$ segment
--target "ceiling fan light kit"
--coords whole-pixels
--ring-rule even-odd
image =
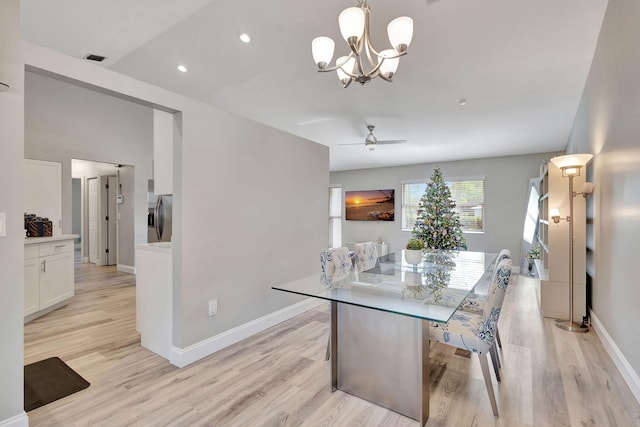
[[[353,81],[364,84],[378,76],[387,81],[391,81],[399,64],[399,58],[406,54],[413,35],[413,19],[405,16],[394,19],[388,24],[387,29],[389,40],[393,48],[377,52],[371,44],[369,32],[369,16],[370,10],[366,0],[358,0],[358,6],[345,9],[339,16],[339,25],[342,36],[349,46],[350,51],[349,55],[337,57],[335,66],[329,67],[334,53],[335,43],[331,38],[324,36],[315,38],[312,42],[312,54],[320,72],[336,71],[339,79],[345,88]]]
[[[405,143],[407,140],[378,140],[376,136],[372,133],[375,128],[375,125],[367,125],[367,128],[369,131],[365,138],[365,142],[357,143],[337,144],[340,145],[363,145],[363,144],[367,147],[369,151],[374,151],[378,144],[382,145],[391,144]]]

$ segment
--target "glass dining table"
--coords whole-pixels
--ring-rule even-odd
[[[429,326],[431,322],[446,323],[470,293],[487,294],[496,254],[470,251],[426,251],[419,264],[410,264],[405,261],[404,250],[378,258],[374,268],[360,272],[355,266],[348,277],[327,288],[319,282],[319,274],[280,285],[273,285],[272,289],[331,301],[331,327],[330,340],[332,389],[350,393],[419,421],[421,426],[427,422],[429,412]]]

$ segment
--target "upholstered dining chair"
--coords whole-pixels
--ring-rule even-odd
[[[487,358],[487,353],[494,357],[493,349],[496,344],[496,330],[502,306],[511,274],[511,260],[506,258],[498,262],[489,291],[487,300],[482,314],[473,313],[457,310],[450,321],[444,325],[435,323],[430,326],[429,338],[434,341],[470,351],[478,355],[486,387],[494,416],[499,416]]]
[[[481,314],[484,310],[487,298],[487,294],[481,294],[473,293],[467,296],[461,305],[462,310],[474,313]],[[501,382],[500,370],[501,366],[501,362],[498,350],[495,347],[491,349],[492,355],[491,359],[498,382]],[[502,249],[496,258],[492,276],[495,276],[499,261],[506,259],[511,259],[511,252],[507,249]],[[502,345],[498,325],[496,325],[496,340],[498,348],[502,349]]]
[[[378,255],[375,243],[371,242],[366,242],[364,243],[358,243],[354,244],[355,268],[355,273],[360,273],[375,267],[378,261]]]
[[[482,314],[487,300],[487,295],[475,293],[472,293],[467,296],[460,306],[462,310],[473,313]],[[499,262],[504,259],[512,259],[510,250],[506,249],[502,249],[499,253],[496,259],[492,275],[492,281],[496,273]],[[496,327],[496,340],[499,348],[502,348],[502,345],[498,329]]]
[[[341,247],[339,248],[334,248],[321,252],[320,256],[321,266],[320,282],[328,289],[334,285],[348,278],[352,270],[353,264],[349,249],[345,247]],[[329,360],[330,350],[330,337],[327,345],[326,360]]]

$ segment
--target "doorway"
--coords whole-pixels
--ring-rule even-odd
[[[134,168],[130,166],[100,162],[72,159],[72,178],[80,180],[80,219],[72,218],[73,223],[80,222],[80,258],[82,262],[95,264],[99,266],[112,265],[117,265],[118,270],[126,272],[133,272],[133,258],[133,248],[129,249],[128,245],[134,246],[133,240],[135,191],[134,186]],[[73,189],[74,193],[79,186],[74,185]],[[74,210],[74,217],[78,211]],[[78,196],[73,194],[74,199]]]

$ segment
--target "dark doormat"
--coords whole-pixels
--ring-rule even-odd
[[[90,383],[88,382],[66,364],[59,357],[53,357],[24,366],[24,408],[27,412],[62,398],[89,387]]]

